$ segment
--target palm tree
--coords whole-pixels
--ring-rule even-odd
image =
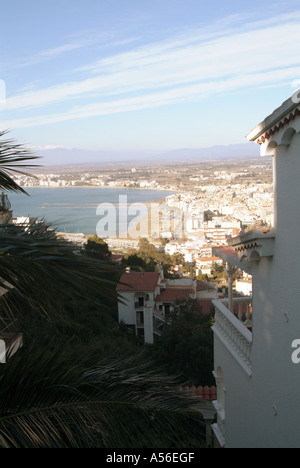
[[[34,308],[47,314],[47,306],[54,314],[53,298],[65,297],[70,299],[75,297],[86,298],[95,298],[103,300],[99,304],[102,308],[108,299],[116,298],[115,283],[110,278],[112,272],[116,272],[116,268],[106,262],[92,260],[86,256],[74,255],[74,244],[58,238],[56,231],[44,222],[33,220],[29,225],[19,226],[12,224],[0,225],[0,286],[5,288],[9,283],[14,295],[20,296]],[[11,176],[13,172],[29,175],[25,170],[38,166],[25,163],[38,158],[21,145],[16,143],[11,139],[1,140],[8,131],[1,131],[0,135],[0,190],[28,193],[14,181]]]
[[[82,447],[87,448],[193,448],[202,446],[203,426],[199,413],[191,408],[191,403],[178,389],[173,380],[152,370],[149,364],[137,364],[135,356],[125,358],[110,356],[91,356],[65,353],[65,347],[60,347],[53,351],[34,346],[21,353],[17,353],[0,371],[0,399],[2,403],[0,413],[0,447],[21,448],[53,448],[57,447],[74,448]]]
[[[0,164],[1,168],[0,175],[0,189],[11,191],[26,193],[25,190],[16,183],[11,176],[14,173],[27,174],[26,170],[30,168],[36,167],[36,165],[29,165],[28,162],[40,158],[33,154],[21,144],[16,143],[12,138],[4,139],[4,137],[8,134],[8,130],[5,130],[0,132]]]
[[[97,447],[103,448],[120,447],[150,448],[155,447],[202,447],[203,426],[201,415],[191,407],[194,402],[178,391],[179,381],[157,373],[142,355],[122,356],[123,352],[120,348],[113,354],[104,355],[96,340],[76,348],[76,328],[69,334],[63,335],[63,340],[57,340],[50,325],[58,317],[67,321],[64,304],[75,299],[92,303],[100,318],[104,308],[109,309],[112,302],[116,301],[116,268],[107,262],[75,254],[73,245],[57,238],[55,230],[49,230],[45,223],[33,222],[28,226],[0,225],[0,285],[8,292],[1,297],[1,312],[11,316],[16,315],[24,325],[27,312],[41,320],[45,324],[50,336],[40,340],[38,332],[25,341],[24,347],[4,365],[0,365],[0,448]],[[0,190],[24,192],[14,181],[11,176],[15,171],[23,173],[28,169],[27,162],[37,158],[11,139],[1,140],[8,132],[0,132]]]

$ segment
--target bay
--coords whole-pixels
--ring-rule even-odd
[[[69,233],[82,233],[86,235],[92,235],[96,234],[97,224],[101,218],[96,211],[98,206],[104,204],[113,204],[116,208],[117,215],[120,200],[127,201],[128,206],[135,204],[145,204],[165,199],[171,192],[153,190],[108,188],[98,187],[26,187],[25,189],[28,195],[12,193],[8,193],[8,197],[11,203],[14,218],[23,216],[43,219],[58,231]],[[122,226],[119,233],[121,234],[127,230],[127,226]]]

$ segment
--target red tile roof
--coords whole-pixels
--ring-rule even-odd
[[[177,300],[189,300],[189,290],[187,289],[177,289],[173,288],[175,289],[168,289],[161,291],[161,293],[157,296],[155,300],[159,302],[174,302]]]
[[[117,263],[121,263],[121,262],[124,257],[124,255],[120,254],[111,254],[111,260]]]
[[[207,262],[218,261],[220,260],[219,257],[213,256],[209,257],[199,257],[198,256],[197,261],[203,263]]]
[[[294,112],[290,113],[289,117],[282,118],[277,125],[270,129],[262,136],[256,141],[260,145],[271,138],[272,134],[273,135],[285,126],[295,119],[295,117],[300,115],[300,111],[297,107]]]
[[[215,288],[215,286],[207,282],[201,281],[202,280],[197,280],[197,291],[203,291],[214,290]]]
[[[185,392],[191,396],[192,397],[197,397],[202,400],[213,401],[217,399],[217,393],[215,385],[210,387],[206,386],[200,386],[196,387],[194,386],[192,387],[188,387],[180,388],[180,390]]]
[[[160,277],[160,273],[152,272],[131,272],[129,273],[124,273],[121,278],[117,288],[118,291],[155,291]]]

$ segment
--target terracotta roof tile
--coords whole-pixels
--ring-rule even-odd
[[[202,280],[197,280],[197,291],[201,291],[214,290],[215,288],[215,286],[207,282],[201,281]]]
[[[209,401],[213,401],[217,399],[217,394],[216,387],[214,386],[208,387],[210,386],[197,386],[199,387],[191,386],[193,387],[188,387],[180,388],[181,391],[183,391],[187,392],[190,396],[195,397],[199,397],[199,399]]]
[[[160,273],[152,272],[131,272],[129,273],[124,273],[121,278],[117,288],[118,291],[155,291],[160,277]]]
[[[173,288],[175,289],[167,289],[163,291],[157,296],[155,300],[164,302],[166,301],[170,302],[174,302],[177,300],[189,300],[189,290],[187,289],[177,289]]]

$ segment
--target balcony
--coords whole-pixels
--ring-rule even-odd
[[[252,332],[252,296],[245,296],[241,297],[237,297],[233,298],[231,306],[230,304],[230,300],[227,298],[222,299],[221,302],[229,309],[240,322],[247,328]]]
[[[6,319],[0,318],[0,336],[1,344],[4,345],[0,349],[0,362],[5,363],[6,361],[6,357],[11,357],[22,345],[22,334],[19,327],[17,319]],[[5,349],[3,348],[5,344]]]
[[[215,322],[212,328],[214,333],[228,350],[243,369],[249,377],[252,375],[252,364],[251,360],[252,340],[252,309],[251,305],[252,299],[251,297],[232,298],[232,307],[233,313],[228,307],[229,299],[218,300],[214,300],[213,303],[215,307]]]

